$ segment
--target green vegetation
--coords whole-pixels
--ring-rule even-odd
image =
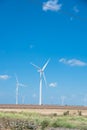
[[[69,112],[65,112],[67,113],[61,116],[59,116],[56,114],[55,113],[50,115],[43,115],[36,113],[21,112],[17,113],[19,112],[0,112],[0,130],[6,129],[11,130],[16,130],[14,129],[19,130],[45,130],[47,128],[52,128],[50,127],[58,128],[56,127],[71,128],[76,128],[80,130],[87,130],[87,117],[83,116],[81,116],[81,113],[77,115],[79,116],[72,115],[74,116],[69,115]]]
[[[69,111],[67,111],[62,114],[64,115],[69,115]]]
[[[82,112],[80,111],[78,111],[78,115],[81,116],[82,116]]]

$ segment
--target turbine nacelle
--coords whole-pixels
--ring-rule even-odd
[[[37,72],[42,73],[44,72],[42,71],[44,70],[40,69],[38,70],[37,71]]]

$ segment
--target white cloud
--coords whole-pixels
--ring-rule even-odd
[[[70,59],[68,60],[64,58],[61,58],[59,61],[59,62],[70,65],[71,66],[87,66],[87,63],[77,59]]]
[[[57,83],[55,81],[54,83],[50,83],[49,86],[52,87],[56,87],[57,85]]]
[[[77,6],[74,6],[73,8],[74,12],[79,13],[79,8],[78,10]]]
[[[58,1],[59,0],[48,0],[48,1],[43,3],[43,10],[46,11],[48,10],[53,11],[59,11],[61,9],[62,5],[63,4],[59,4]]]
[[[70,17],[70,21],[71,21],[75,18],[72,17]]]
[[[6,80],[10,77],[8,75],[0,75],[0,79]]]
[[[34,45],[32,44],[30,45],[29,46],[30,49],[34,48]]]

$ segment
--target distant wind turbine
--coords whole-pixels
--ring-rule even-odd
[[[62,102],[61,104],[63,107],[64,103],[64,102],[66,98],[66,96],[61,96],[61,102]]]
[[[25,96],[22,96],[22,104],[24,104]]]
[[[42,80],[43,78],[47,87],[47,83],[46,78],[44,72],[44,71],[48,64],[50,60],[50,58],[41,69],[39,66],[38,66],[32,63],[30,64],[32,65],[37,69],[40,74],[40,86],[39,99],[39,105],[42,105]]]
[[[21,83],[19,83],[17,76],[18,75],[15,75],[16,81],[16,104],[18,104],[18,100],[19,90],[20,85],[22,87],[25,87],[25,85]]]

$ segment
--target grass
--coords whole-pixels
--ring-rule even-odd
[[[20,125],[21,123],[21,125],[20,129],[18,127],[18,130],[22,129],[20,130],[24,129],[21,127],[25,127],[25,124],[27,124],[26,126],[26,130],[31,129],[33,129],[33,126],[37,126],[38,127],[37,130],[44,130],[45,128],[52,127],[57,128],[55,127],[71,128],[76,128],[80,130],[87,130],[87,117],[83,116],[74,116],[76,115],[72,116],[68,115],[57,116],[57,114],[55,117],[55,114],[49,115],[42,115],[37,113],[23,112],[0,112],[0,120],[3,120],[4,119],[5,124],[7,120],[9,125],[10,120],[11,121],[17,121],[16,125],[17,124]],[[10,127],[8,126],[10,125],[6,126],[6,127]]]

